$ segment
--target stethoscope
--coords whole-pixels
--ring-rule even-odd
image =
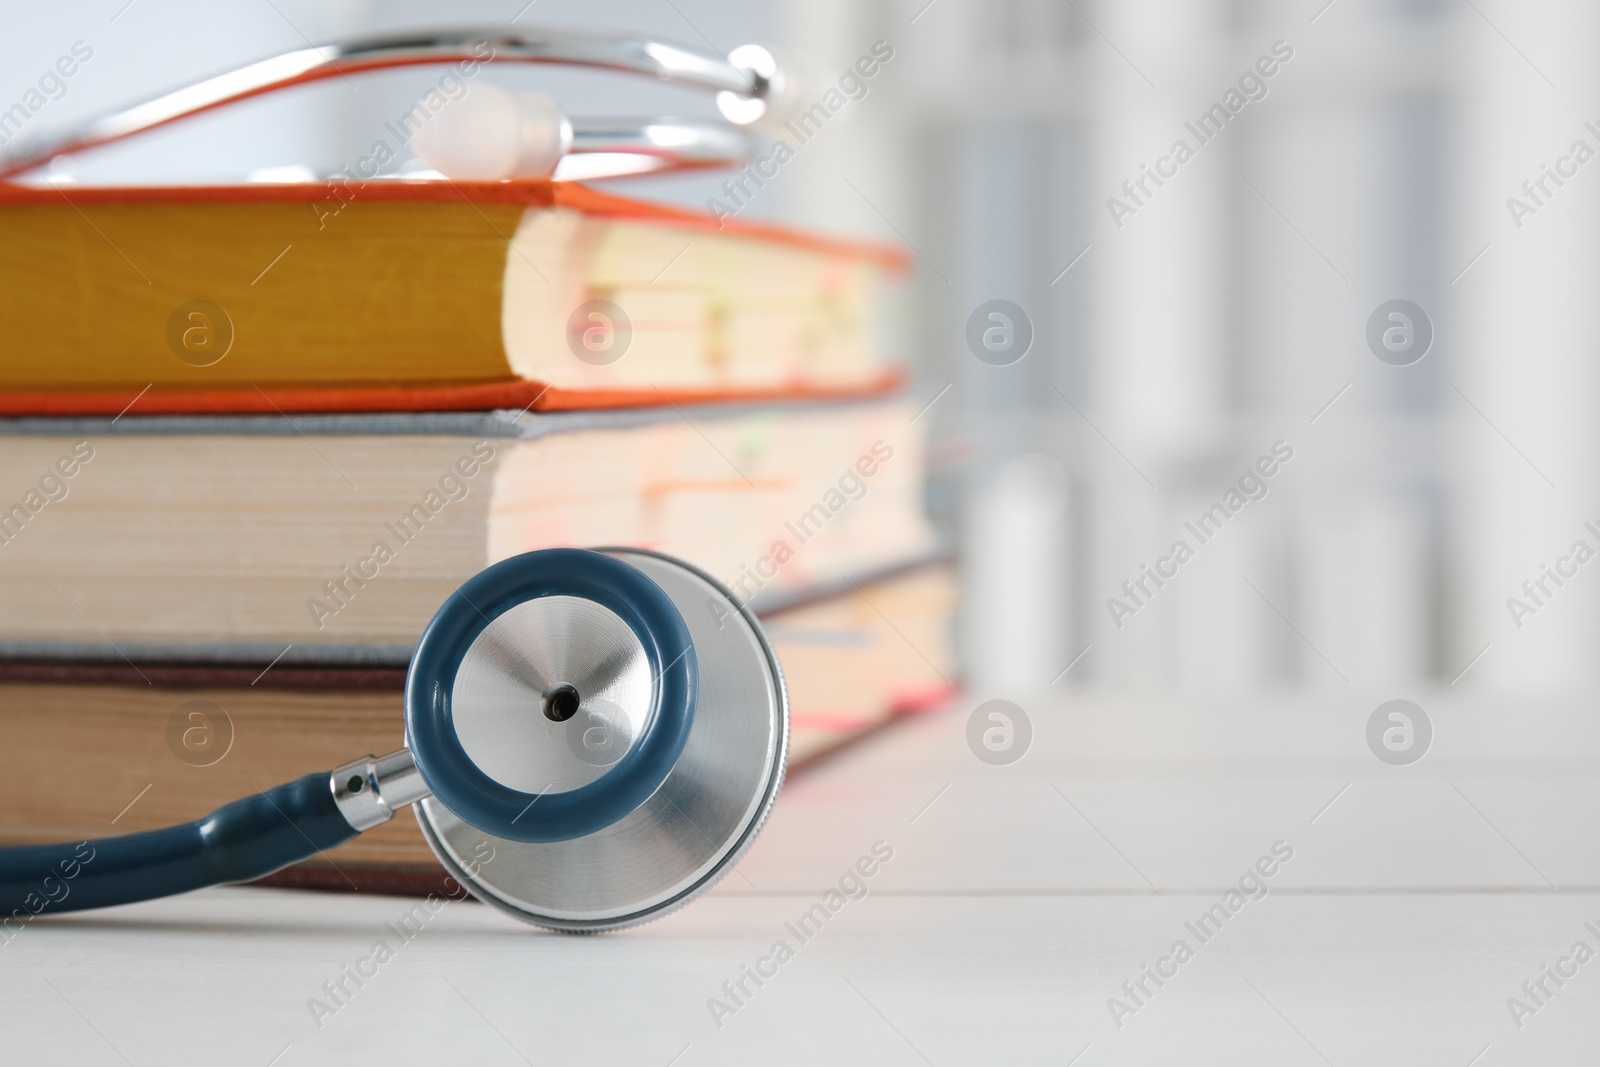
[[[717,881],[747,850],[772,807],[784,775],[789,729],[787,698],[780,667],[757,621],[727,588],[688,563],[642,549],[549,549],[511,557],[476,574],[451,595],[427,626],[413,655],[404,692],[405,747],[381,757],[368,756],[226,805],[191,824],[91,842],[0,849],[0,920],[125,904],[216,885],[251,881],[333,849],[413,805],[426,841],[449,874],[475,897],[525,921],[567,931],[597,931],[641,923],[682,905]]]
[[[644,922],[682,905],[717,881],[746,852],[770,811],[784,777],[789,731],[788,701],[779,665],[756,619],[725,586],[686,562],[640,549],[543,549],[495,563],[458,587],[426,627],[412,658],[404,693],[405,747],[384,756],[362,758],[226,805],[195,823],[104,840],[0,849],[0,921],[137,902],[215,885],[250,881],[327,852],[413,806],[424,837],[447,872],[475,897],[527,922],[566,931],[598,931]],[[88,124],[67,136],[0,149],[0,180],[19,174],[65,153],[105,143],[235,100],[360,69],[455,61],[489,40],[498,57],[633,71],[730,95],[722,110],[747,119],[772,84],[771,58],[741,50],[750,68],[675,45],[562,32],[554,35],[450,34],[308,49],[244,68]],[[655,119],[632,128],[570,126],[570,151],[635,156],[660,169],[745,159],[749,141],[732,126]]]
[[[250,64],[49,136],[24,132],[0,147],[0,180],[13,180],[58,158],[115,142],[210,110],[296,86],[382,69],[455,63],[472,67],[495,62],[555,64],[646,75],[664,82],[713,93],[724,122],[667,117],[569,119],[552,97],[510,92],[485,84],[471,84],[463,100],[471,108],[450,108],[450,117],[430,130],[418,153],[431,146],[440,157],[433,173],[415,177],[487,180],[513,178],[593,179],[677,169],[728,165],[752,159],[760,146],[750,127],[775,120],[795,98],[798,86],[761,45],[744,45],[724,56],[681,45],[623,35],[552,29],[532,34],[496,29],[427,31],[298,49]],[[470,150],[473,137],[496,140],[488,157]]]

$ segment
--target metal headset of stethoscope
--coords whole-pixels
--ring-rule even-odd
[[[405,687],[405,747],[383,757],[366,757],[235,802],[192,824],[87,843],[0,848],[0,915],[64,912],[126,903],[258,878],[336,847],[413,804],[424,835],[445,869],[473,895],[524,921],[568,931],[598,931],[642,922],[684,904],[724,875],[757,836],[783,780],[789,732],[787,696],[778,664],[754,616],[721,583],[686,563],[642,549],[549,549],[503,560],[466,581],[429,622],[414,653]],[[625,36],[470,31],[396,37],[300,50],[256,63],[93,122],[66,136],[0,148],[0,180],[22,174],[57,157],[276,89],[370,69],[482,59],[488,45],[496,61],[558,63],[644,74],[717,93],[719,110],[732,121],[759,119],[779,80],[769,54],[751,46],[723,56]],[[751,157],[756,141],[735,125],[678,119],[569,121],[554,113],[559,153],[592,153],[585,176],[734,163]],[[57,899],[66,872],[71,893]]]

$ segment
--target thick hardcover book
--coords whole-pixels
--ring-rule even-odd
[[[699,216],[549,182],[466,183],[375,181],[355,183],[177,188],[0,187],[0,329],[7,355],[0,363],[0,415],[340,412],[520,409],[567,410],[759,398],[857,395],[889,390],[901,379],[889,337],[904,260],[897,251]]]
[[[192,820],[235,798],[367,754],[381,754],[402,745],[404,667],[183,663],[0,661],[0,729],[14,758],[0,781],[0,845],[110,836]],[[931,560],[865,575],[756,602],[791,691],[790,773],[822,759],[893,721],[948,701],[957,678],[950,636],[956,593],[950,566]],[[270,884],[396,892],[429,891],[444,879],[409,812],[329,854],[271,877]]]
[[[842,404],[558,414],[167,417],[0,421],[0,657],[60,658],[404,664],[428,620],[460,583],[493,562],[537,548],[616,545],[656,549],[684,558],[725,582],[744,600],[801,588],[930,552],[933,538],[921,506],[922,447],[910,406],[897,400]]]

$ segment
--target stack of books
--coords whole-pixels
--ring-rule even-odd
[[[322,185],[58,190],[0,186],[0,326],[8,351],[0,371],[0,716],[9,758],[0,783],[0,844],[31,843],[136,831],[193,819],[230,799],[403,742],[402,686],[412,647],[435,610],[464,579],[508,555],[554,546],[640,546],[680,556],[720,578],[765,618],[792,692],[794,763],[814,760],[905,712],[938,704],[951,693],[953,582],[922,512],[923,439],[884,338],[905,264],[896,251],[709,219],[552,183],[370,183],[331,213]],[[402,818],[313,863],[273,876],[278,883],[414,891],[441,877],[415,825]]]

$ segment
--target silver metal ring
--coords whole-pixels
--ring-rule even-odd
[[[468,29],[392,35],[298,49],[250,64],[101,117],[54,136],[20,137],[0,148],[0,180],[8,180],[46,164],[58,156],[91,149],[242,100],[295,86],[373,70],[466,61],[484,61],[484,47],[493,48],[488,60],[567,65],[650,76],[664,82],[749,99],[763,99],[771,82],[753,70],[736,67],[721,55],[681,45],[644,38],[560,29],[526,34],[497,29]],[[575,120],[572,153],[613,157],[611,168],[602,161],[567,169],[572,177],[598,177],[741,162],[752,157],[756,142],[735,125],[707,121],[664,118],[641,120]]]

